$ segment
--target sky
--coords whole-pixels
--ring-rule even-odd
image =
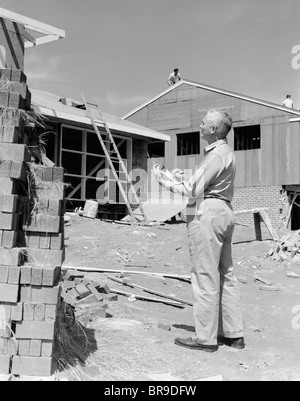
[[[54,93],[60,96],[81,100],[81,92],[91,102],[98,98],[103,111],[120,117],[168,88],[167,79],[175,67],[179,68],[181,78],[281,104],[287,94],[291,95],[296,108],[300,110],[300,0],[84,0],[0,0],[1,7],[66,31],[66,38],[61,40],[27,49],[25,56],[25,71],[30,87]]]

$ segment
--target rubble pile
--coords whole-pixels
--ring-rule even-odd
[[[298,258],[300,262],[300,230],[283,236],[276,242],[275,248],[270,250],[267,256],[270,257],[277,262],[281,262],[295,260]]]
[[[62,291],[62,295],[63,302],[72,308],[75,318],[83,324],[88,324],[99,318],[108,318],[112,316],[108,309],[108,302],[114,301],[118,301],[118,295],[112,293],[107,284],[103,285],[90,279],[86,278],[84,274],[76,271],[68,270],[64,276],[61,283]]]

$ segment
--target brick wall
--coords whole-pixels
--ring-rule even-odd
[[[259,208],[270,208],[267,212],[271,220],[273,226],[278,229],[282,226],[283,218],[284,217],[281,211],[283,208],[284,201],[282,191],[282,186],[262,186],[258,187],[254,187],[236,188],[233,203],[234,210],[237,211]],[[238,215],[236,219],[237,223],[252,225],[254,224],[253,215],[249,214],[242,215]]]

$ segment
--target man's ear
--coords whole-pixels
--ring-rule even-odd
[[[218,128],[214,125],[212,125],[211,128],[211,134],[215,134],[217,129]]]

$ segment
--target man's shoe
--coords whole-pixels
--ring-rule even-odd
[[[218,336],[218,345],[225,345],[232,348],[239,349],[241,349],[240,350],[245,348],[245,344],[244,339],[243,337],[239,338],[227,338],[222,336]]]
[[[185,347],[190,349],[199,350],[206,352],[212,353],[218,351],[218,345],[203,345],[198,343],[194,340],[191,338],[186,339],[176,338],[175,340],[175,344],[180,346]]]

